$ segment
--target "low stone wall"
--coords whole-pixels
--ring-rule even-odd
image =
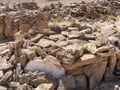
[[[113,30],[112,24],[106,22],[111,28],[110,28],[105,32],[104,30],[100,31],[91,26],[79,26],[79,24],[75,23],[71,23],[71,25],[66,27],[68,28],[64,30],[64,29],[60,27],[61,26],[51,25],[51,29],[44,29],[40,32],[34,30],[34,33],[32,32],[24,34],[22,38],[16,39],[16,40],[10,48],[10,51],[8,61],[14,65],[17,65],[18,62],[22,68],[23,68],[24,72],[32,71],[32,72],[36,71],[45,72],[50,78],[54,78],[58,79],[59,84],[57,90],[75,90],[77,89],[86,90],[90,89],[91,90],[102,80],[108,81],[115,77],[115,75],[119,75],[119,69],[120,71],[119,64],[120,60],[119,59],[119,32],[115,30]],[[30,35],[30,38],[26,38],[27,35]],[[105,23],[101,23],[101,25],[105,25]],[[21,77],[19,77],[18,82],[20,78]]]
[[[26,32],[29,32],[27,31],[31,28],[34,28],[38,30],[44,28],[48,27],[47,15],[40,10],[38,10],[39,8],[35,5],[33,4],[35,3],[30,3],[31,4],[31,8],[29,8],[29,3],[25,3],[24,2],[22,6],[21,3],[19,6],[19,4],[14,6],[14,9],[6,8],[8,7],[3,5],[5,9],[3,9],[2,10],[2,6],[1,7],[2,11],[1,9],[0,12],[1,10],[0,19],[0,36],[10,37],[14,37],[14,34],[17,34],[18,36],[18,32],[22,34]],[[32,7],[32,12],[31,10]],[[26,5],[28,4],[28,6]]]
[[[7,59],[1,58],[0,69],[1,70],[0,85],[4,86],[8,89],[22,89],[27,88],[25,90],[90,90],[94,90],[95,86],[103,80],[108,81],[118,77],[120,74],[120,39],[119,24],[120,20],[117,17],[116,21],[102,21],[88,22],[84,21],[84,22],[79,21],[72,17],[65,21],[48,23],[46,15],[41,11],[37,10],[33,11],[26,10],[20,12],[18,11],[12,12],[2,15],[1,22],[1,35],[9,36],[13,36],[14,33],[10,33],[14,30],[18,33],[15,34],[15,41],[11,44],[10,44],[8,49],[0,53],[1,57],[7,54]],[[12,18],[9,17],[12,15]],[[53,13],[50,14],[53,15]],[[52,13],[52,8],[51,11]]]

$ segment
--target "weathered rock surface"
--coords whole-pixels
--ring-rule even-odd
[[[25,71],[35,71],[44,72],[48,74],[50,76],[54,78],[57,78],[58,79],[62,77],[65,73],[65,71],[63,67],[62,67],[60,63],[55,57],[51,56],[48,56],[42,60],[38,59],[33,60],[27,63],[26,68],[25,66]]]
[[[3,38],[12,36],[15,40],[6,47],[0,45],[0,83],[1,87],[10,90],[89,90],[87,89],[93,90],[96,85],[100,83],[101,80],[109,81],[111,79],[115,77],[120,77],[120,43],[119,20],[117,17],[119,9],[115,9],[120,5],[117,1],[114,4],[110,2],[105,4],[101,3],[86,3],[84,2],[71,4],[70,6],[64,6],[60,3],[47,6],[43,9],[37,9],[36,4],[31,3],[27,5],[26,3],[21,3],[24,5],[19,4],[12,9],[13,10],[3,12],[3,14],[0,14],[0,37],[4,36]],[[101,19],[102,21],[98,20]]]
[[[36,88],[33,90],[54,90],[54,86],[51,84],[41,84]]]
[[[5,26],[6,28],[3,16],[0,16],[0,36],[4,36],[5,34]]]

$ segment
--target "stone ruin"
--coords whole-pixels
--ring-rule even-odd
[[[120,22],[120,18],[118,17],[117,21],[112,22],[106,21],[101,21],[103,22],[98,21],[92,22],[85,22],[77,21],[71,16],[70,21],[54,22],[48,23],[48,18],[45,11],[39,10],[24,10],[20,11],[13,11],[1,14],[0,19],[0,36],[14,36],[15,41],[9,45],[8,44],[8,48],[0,52],[0,56],[2,56],[0,64],[0,83],[2,90],[60,90],[94,90],[95,86],[103,80],[105,81],[109,81],[120,76],[120,26],[119,28]],[[53,13],[48,13],[53,16]],[[60,13],[56,12],[58,14]]]
[[[37,3],[21,3],[23,4],[19,4],[15,6],[14,7],[13,11],[11,8],[12,11],[8,11],[6,7],[5,8],[3,11],[1,9],[0,20],[0,26],[1,26],[0,30],[1,28],[0,33],[0,38],[1,36],[10,37],[14,37],[14,33],[15,34],[18,32],[23,34],[23,33],[27,32],[30,28],[34,28],[38,30],[40,29],[38,28],[46,28],[47,26],[47,16],[45,16],[43,12],[40,10],[36,4]],[[33,11],[30,11],[31,10]]]

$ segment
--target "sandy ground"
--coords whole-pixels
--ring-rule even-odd
[[[66,5],[67,4],[69,4],[75,2],[79,2],[84,1],[88,2],[93,1],[98,1],[96,0],[55,0],[57,1],[53,0],[55,1],[42,0],[0,0],[0,2],[5,3],[11,6],[12,5],[15,3],[15,4],[19,2],[32,2],[33,1],[37,2],[38,6],[42,7],[46,5],[48,5],[52,3],[62,2],[62,3]]]

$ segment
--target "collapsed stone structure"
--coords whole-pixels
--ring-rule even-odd
[[[6,10],[6,8],[3,12],[2,10],[0,18],[1,24],[0,22],[1,26],[1,28],[0,32],[1,30],[0,36],[13,37],[15,33],[16,34],[19,30],[19,33],[23,34],[23,33],[27,32],[30,28],[34,28],[39,30],[39,28],[46,28],[47,26],[47,16],[45,17],[44,13],[40,10],[39,9],[36,5],[36,3],[34,6],[34,3],[30,3],[30,4],[30,6],[28,6],[29,4],[28,2],[28,4],[26,3],[22,3],[24,4],[19,4],[13,7],[15,8],[11,11]],[[28,8],[30,7],[31,7],[31,8]],[[31,9],[32,8],[32,12]]]
[[[91,24],[91,22],[82,22],[74,20],[71,15],[71,20],[59,22],[52,22],[48,24],[48,19],[42,11],[38,10],[33,11],[26,10],[19,12],[10,12],[7,14],[2,15],[0,30],[1,34],[0,35],[11,36],[15,35],[15,41],[11,44],[10,44],[8,49],[1,52],[1,56],[7,53],[7,59],[2,58],[1,61],[2,61],[0,69],[1,74],[0,81],[1,88],[5,88],[4,90],[10,89],[11,90],[17,89],[24,90],[78,90],[93,90],[98,83],[103,80],[107,81],[111,80],[115,77],[116,79],[120,74],[120,34],[119,29],[120,31],[119,24],[120,20],[118,18],[116,22],[111,22],[107,21],[103,22],[97,21]],[[11,16],[10,13],[12,13],[12,19],[6,16],[7,15]],[[15,34],[12,30],[16,30]],[[7,30],[7,35],[6,33]]]

